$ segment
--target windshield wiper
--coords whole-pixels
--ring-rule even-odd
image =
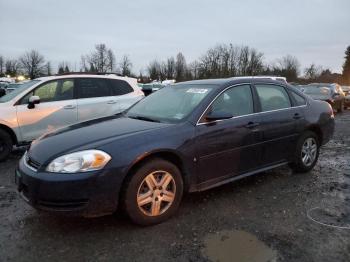
[[[160,123],[160,121],[149,117],[144,116],[132,115],[133,116],[128,116],[129,118],[141,120],[145,121],[154,122]]]

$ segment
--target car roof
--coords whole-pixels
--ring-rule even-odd
[[[129,83],[133,88],[135,90],[140,89],[137,85],[137,79],[135,78],[124,76],[119,76],[115,74],[88,74],[80,73],[82,74],[75,73],[73,74],[66,74],[51,76],[49,76],[37,78],[34,80],[44,81],[42,82],[47,81],[61,79],[65,79],[70,78],[68,79],[77,78],[95,78],[108,79],[112,79],[123,80]]]
[[[81,73],[83,74],[68,74],[49,76],[36,78],[36,80],[46,81],[49,80],[67,78],[83,78],[81,77],[88,78],[103,78],[112,79],[110,78],[117,79],[125,80],[128,79],[135,79],[135,78],[120,76],[118,76],[114,74],[98,75],[100,74],[87,74]]]
[[[259,77],[253,76],[243,76],[241,77],[224,78],[216,79],[211,79],[195,80],[177,83],[176,85],[186,84],[197,85],[215,85],[219,87],[225,86],[242,83],[243,82],[250,82],[248,83],[255,82],[278,83],[280,83],[285,84],[284,79],[283,77],[257,76]]]

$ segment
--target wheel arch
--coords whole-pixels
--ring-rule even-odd
[[[315,125],[312,125],[308,127],[307,131],[309,131],[313,132],[317,135],[319,144],[322,145],[323,143],[323,134],[322,130],[319,126]]]
[[[125,179],[124,177],[123,184],[124,184],[130,176],[131,175],[146,162],[151,159],[155,158],[159,158],[168,161],[178,167],[182,176],[184,184],[184,191],[188,191],[190,185],[189,178],[189,173],[186,167],[184,159],[180,155],[179,153],[174,150],[166,149],[162,149],[164,150],[158,150],[150,152],[148,152],[136,158],[128,168],[126,172]]]
[[[10,135],[14,145],[17,145],[18,143],[17,137],[14,131],[9,127],[3,124],[0,124],[0,129],[4,130],[5,131]]]

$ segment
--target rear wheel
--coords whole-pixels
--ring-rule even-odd
[[[291,164],[292,169],[297,172],[304,173],[304,172],[308,172],[313,169],[313,168],[317,162],[319,154],[319,150],[320,144],[317,136],[314,132],[308,131],[301,136],[298,141],[297,144],[295,155],[295,159],[294,163]]]
[[[169,162],[161,159],[152,159],[139,168],[127,181],[123,200],[124,209],[134,223],[142,225],[151,225],[160,223],[168,219],[175,213],[179,206],[183,192],[183,182],[180,171],[176,166]]]
[[[7,159],[11,152],[13,147],[13,142],[11,137],[9,133],[4,130],[0,129],[0,161],[3,161]]]

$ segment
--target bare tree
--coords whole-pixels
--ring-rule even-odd
[[[32,51],[27,52],[21,56],[19,60],[22,68],[25,73],[32,79],[36,78],[42,74],[45,66],[45,60],[43,56],[37,51],[35,50],[30,50]]]
[[[128,55],[124,55],[122,58],[121,63],[120,61],[121,74],[124,76],[130,76],[132,67],[132,63]]]
[[[116,63],[116,59],[114,54],[112,50],[110,49],[108,49],[107,52],[107,64],[108,62],[107,66],[110,72],[113,72],[115,68]]]
[[[185,80],[185,79],[187,72],[187,67],[186,60],[183,54],[181,52],[179,53],[178,53],[176,57],[175,68],[175,76],[177,81],[181,81]]]
[[[147,69],[149,76],[151,80],[160,80],[161,78],[161,65],[157,60],[153,60],[148,66]]]
[[[86,56],[84,55],[81,56],[81,60],[80,65],[81,63],[80,71],[84,72],[88,72],[89,70],[88,64],[87,60],[88,60]]]
[[[276,63],[278,64],[273,66],[273,70],[274,74],[286,77],[288,81],[296,81],[298,78],[299,73],[300,69],[300,64],[296,57],[289,55],[287,55],[276,61],[278,62]]]
[[[221,44],[209,49],[200,59],[197,65],[199,65],[198,69],[198,73],[197,77],[202,78],[210,78],[227,77],[231,77],[239,75],[255,75],[260,74],[263,70],[263,54],[254,49],[247,46],[239,47],[231,45],[233,44],[227,45]]]
[[[0,57],[0,76],[2,76],[4,74],[5,60],[3,56],[1,54]]]
[[[315,64],[311,64],[309,67],[305,68],[304,72],[305,76],[305,78],[311,80],[315,80],[320,77],[320,76],[322,72],[322,67],[320,66],[316,66]]]
[[[59,62],[58,69],[58,74],[70,73],[68,72],[72,71],[70,69],[69,63],[67,62],[61,62],[60,64]]]
[[[167,59],[166,66],[166,72],[165,72],[167,80],[168,79],[174,79],[175,77],[175,71],[176,65],[174,57],[171,57]]]
[[[20,63],[15,59],[9,59],[11,60],[6,60],[5,65],[5,74],[8,75],[12,76],[16,76],[19,71],[20,67]]]
[[[110,49],[104,44],[98,44],[96,45],[95,46],[95,50],[89,55],[85,55],[83,59],[84,65],[84,69],[86,69],[88,64],[90,68],[89,67],[89,71],[94,70],[98,72],[106,72],[111,71],[114,69],[115,63],[115,57],[113,51]]]

